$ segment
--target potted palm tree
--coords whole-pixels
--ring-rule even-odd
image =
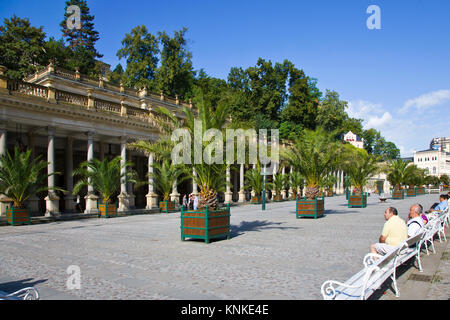
[[[41,155],[32,160],[31,156],[31,149],[21,152],[19,148],[15,147],[13,156],[8,152],[4,155],[0,157],[0,194],[10,199],[14,203],[12,207],[7,208],[7,223],[12,224],[13,226],[21,224],[31,224],[31,216],[30,211],[25,204],[30,197],[43,191],[65,191],[60,188],[51,188],[46,185],[46,181],[49,176],[58,174],[60,173],[47,174],[46,171],[48,163],[40,159]]]
[[[74,176],[79,176],[80,178],[73,188],[73,193],[78,194],[85,186],[92,185],[95,190],[100,193],[103,199],[103,203],[99,203],[98,207],[99,211],[99,217],[103,217],[107,218],[117,216],[117,204],[112,203],[112,198],[118,191],[120,187],[120,181],[124,179],[137,185],[141,183],[136,180],[137,175],[135,171],[130,169],[122,170],[123,168],[132,166],[132,162],[126,162],[122,165],[120,156],[118,156],[109,161],[106,157],[103,161],[95,159],[81,163],[79,168],[75,169],[73,173]]]
[[[250,203],[255,204],[261,204],[262,199],[261,198],[261,193],[263,189],[263,176],[261,175],[261,171],[258,166],[254,169],[249,169],[245,174],[245,184],[244,188],[247,190],[252,190],[253,192]]]
[[[325,196],[332,197],[333,195],[333,187],[336,183],[337,182],[337,178],[334,176],[330,174],[323,179],[321,186],[323,189],[324,190],[323,193]]]
[[[166,159],[161,162],[163,163],[155,162],[153,166],[154,171],[149,173],[149,176],[153,178],[155,188],[162,195],[163,199],[159,203],[160,212],[166,212],[164,213],[174,212],[176,209],[176,205],[175,201],[170,201],[170,194],[175,186],[175,188],[181,183],[190,178],[189,174],[186,170],[184,166],[178,165],[172,165],[168,159]]]
[[[426,178],[425,169],[419,169],[417,173],[417,195],[424,195],[425,193],[425,188]]]
[[[347,145],[347,151],[343,165],[345,171],[349,177],[349,179],[355,190],[354,194],[349,195],[348,204],[348,208],[355,207],[365,208],[367,205],[367,193],[363,192],[364,188],[372,177],[379,172],[380,168],[377,158],[368,154],[364,149],[358,149],[350,145]]]
[[[420,169],[415,165],[411,164],[406,168],[405,172],[404,183],[409,187],[406,191],[407,198],[408,197],[413,197],[417,196],[417,187],[421,181],[420,175],[421,173]]]
[[[282,157],[296,170],[304,177],[306,185],[305,194],[306,198],[297,198],[296,214],[297,218],[302,217],[312,217],[317,218],[323,216],[324,212],[324,198],[319,198],[319,189],[323,180],[337,165],[339,161],[342,147],[340,143],[334,139],[332,135],[326,133],[324,129],[320,128],[315,131],[308,130],[304,130],[291,147],[280,151]]]
[[[303,182],[304,184],[303,178],[299,172],[293,171],[295,172],[290,173],[290,182],[293,192],[292,196],[292,200],[297,200],[299,188],[303,187]]]
[[[226,174],[227,164],[213,161],[203,161],[199,163],[195,161],[196,147],[201,146],[203,151],[209,144],[201,139],[201,141],[195,141],[191,147],[192,148],[190,164],[185,164],[189,169],[190,176],[196,183],[199,189],[199,197],[198,210],[194,211],[185,211],[183,205],[181,208],[181,213],[180,217],[181,221],[181,240],[185,240],[185,237],[203,239],[207,243],[214,238],[224,237],[229,238],[230,232],[230,208],[228,205],[225,209],[219,207],[218,192],[225,192],[227,187]],[[227,123],[229,113],[226,104],[221,104],[213,108],[211,105],[204,103],[203,94],[196,91],[194,102],[196,108],[188,108],[184,106],[181,108],[184,114],[181,120],[171,113],[168,109],[161,107],[151,116],[151,120],[164,135],[171,136],[175,129],[184,129],[194,138],[200,133],[202,138],[209,129],[220,131],[225,134],[225,127]],[[197,132],[197,124],[200,124],[201,132]],[[222,133],[222,137],[226,136]],[[195,175],[191,172],[195,171]]]
[[[284,186],[285,180],[284,176],[280,174],[275,174],[273,177],[272,185],[275,192],[273,201],[274,200],[276,202],[281,202],[282,200],[281,192],[282,192]]]
[[[387,175],[387,179],[394,188],[392,194],[392,198],[397,200],[400,199],[404,199],[404,189],[402,189],[402,183],[404,182],[405,176],[407,172],[406,169],[408,165],[408,162],[406,162],[401,159],[397,159],[390,162],[384,166],[383,170]]]

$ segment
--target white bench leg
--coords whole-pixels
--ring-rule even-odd
[[[393,281],[393,285],[395,293],[396,298],[397,297],[400,297],[400,295],[397,284],[396,279],[396,272],[394,269],[394,273],[391,277],[392,281]]]

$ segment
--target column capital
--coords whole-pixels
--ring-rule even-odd
[[[49,136],[54,136],[55,134],[56,128],[52,126],[48,126],[47,128],[47,132]]]
[[[95,132],[97,131],[92,130],[90,131],[88,131],[84,133],[87,137],[91,139],[95,137],[97,133]]]
[[[128,136],[120,136],[120,142],[121,144],[125,143],[125,145],[128,141]]]

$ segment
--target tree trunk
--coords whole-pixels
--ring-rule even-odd
[[[217,192],[213,190],[209,190],[208,192],[205,192],[201,190],[199,194],[200,196],[199,202],[198,209],[202,209],[206,208],[207,205],[209,207],[208,208],[212,210],[216,210],[218,206]]]
[[[313,200],[317,197],[318,197],[320,190],[318,186],[307,186],[305,190],[305,195],[307,198],[308,199]]]

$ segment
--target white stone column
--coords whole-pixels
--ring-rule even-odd
[[[49,175],[48,178],[48,187],[52,188],[56,187],[55,180],[55,129],[49,126],[48,131],[48,141],[47,156],[47,160],[48,164],[47,169]],[[46,211],[45,216],[50,216],[59,215],[59,198],[56,194],[54,190],[50,189],[48,193],[47,197],[45,197],[46,203]]]
[[[227,183],[225,195],[225,199],[224,203],[227,204],[231,204],[232,202],[232,194],[230,186],[231,180],[231,175],[230,166],[227,166],[226,171],[226,181]]]
[[[251,197],[255,197],[256,195],[252,187],[251,193]],[[256,170],[256,164],[253,164],[253,170]]]
[[[193,189],[192,193],[195,195],[198,195],[198,187],[196,182],[194,178],[192,181]],[[197,177],[196,172],[194,167],[193,169],[193,176],[196,177]]]
[[[130,209],[134,209],[135,207],[135,199],[136,197],[133,192],[133,185],[131,182],[127,182],[127,192],[129,200],[129,207]],[[131,152],[128,152],[127,155],[127,161],[130,162],[132,161]],[[136,166],[138,165],[136,164],[135,164]]]
[[[2,125],[2,127],[0,127],[0,156],[2,156],[6,155],[7,151],[7,131],[5,125]]]
[[[88,192],[85,198],[86,207],[85,212],[87,214],[96,214],[99,212],[97,204],[99,198],[96,194],[95,196],[95,191],[93,187],[90,182],[89,180],[88,183]],[[94,142],[95,132],[88,132],[87,135],[88,139],[87,140],[87,161],[92,161],[94,158]]]
[[[178,205],[179,203],[180,198],[180,194],[178,192],[176,183],[175,182],[172,188],[172,193],[170,195],[170,199],[175,202],[175,205]]]
[[[158,208],[158,202],[157,204],[158,196],[154,191],[154,181],[151,175],[150,174],[154,172],[153,165],[154,160],[154,156],[151,152],[148,157],[148,169],[149,175],[148,180],[149,185],[148,186],[148,193],[146,196],[147,202],[146,209],[150,210],[151,209]]]
[[[29,207],[32,213],[38,213],[39,211],[39,199],[36,194],[34,194],[30,196],[30,197],[27,201]],[[35,133],[33,132],[28,132],[28,147],[31,151],[31,158],[35,160]]]
[[[244,181],[244,164],[240,164],[240,183],[239,198],[238,202],[241,203],[245,202],[245,198]]]
[[[130,209],[129,196],[128,198],[126,177],[123,176],[120,183],[120,193],[118,197],[119,201],[118,211],[122,212]],[[127,160],[127,151],[126,149],[127,137],[124,136],[120,138],[120,142],[121,146],[120,148],[121,152],[121,175],[124,175],[126,172],[126,167],[124,166]]]
[[[288,198],[293,196],[294,192],[293,193],[292,180],[293,167],[291,165],[290,170],[290,177],[289,182],[290,180],[290,186],[288,192]]]
[[[284,199],[288,199],[289,197],[289,192],[287,190],[283,189],[282,192],[282,198]],[[286,167],[284,166],[283,165],[282,172],[283,179],[285,179],[286,171]]]
[[[278,170],[277,163],[275,163],[273,167],[272,178],[273,176],[273,182],[275,179],[275,177]],[[276,187],[273,187],[272,194],[272,200],[275,200],[276,193],[275,188]],[[281,194],[280,192],[280,196],[282,196]]]
[[[65,162],[65,170],[66,190],[68,191],[65,197],[65,211],[70,212],[74,212],[75,208],[74,197],[72,193],[73,189],[73,137],[67,137],[66,145]]]
[[[2,156],[6,155],[7,151],[7,132],[5,124],[1,124],[0,131],[0,156]],[[1,196],[0,194],[0,216],[6,216],[7,207],[9,207],[9,202],[13,200],[9,198],[2,194]]]

